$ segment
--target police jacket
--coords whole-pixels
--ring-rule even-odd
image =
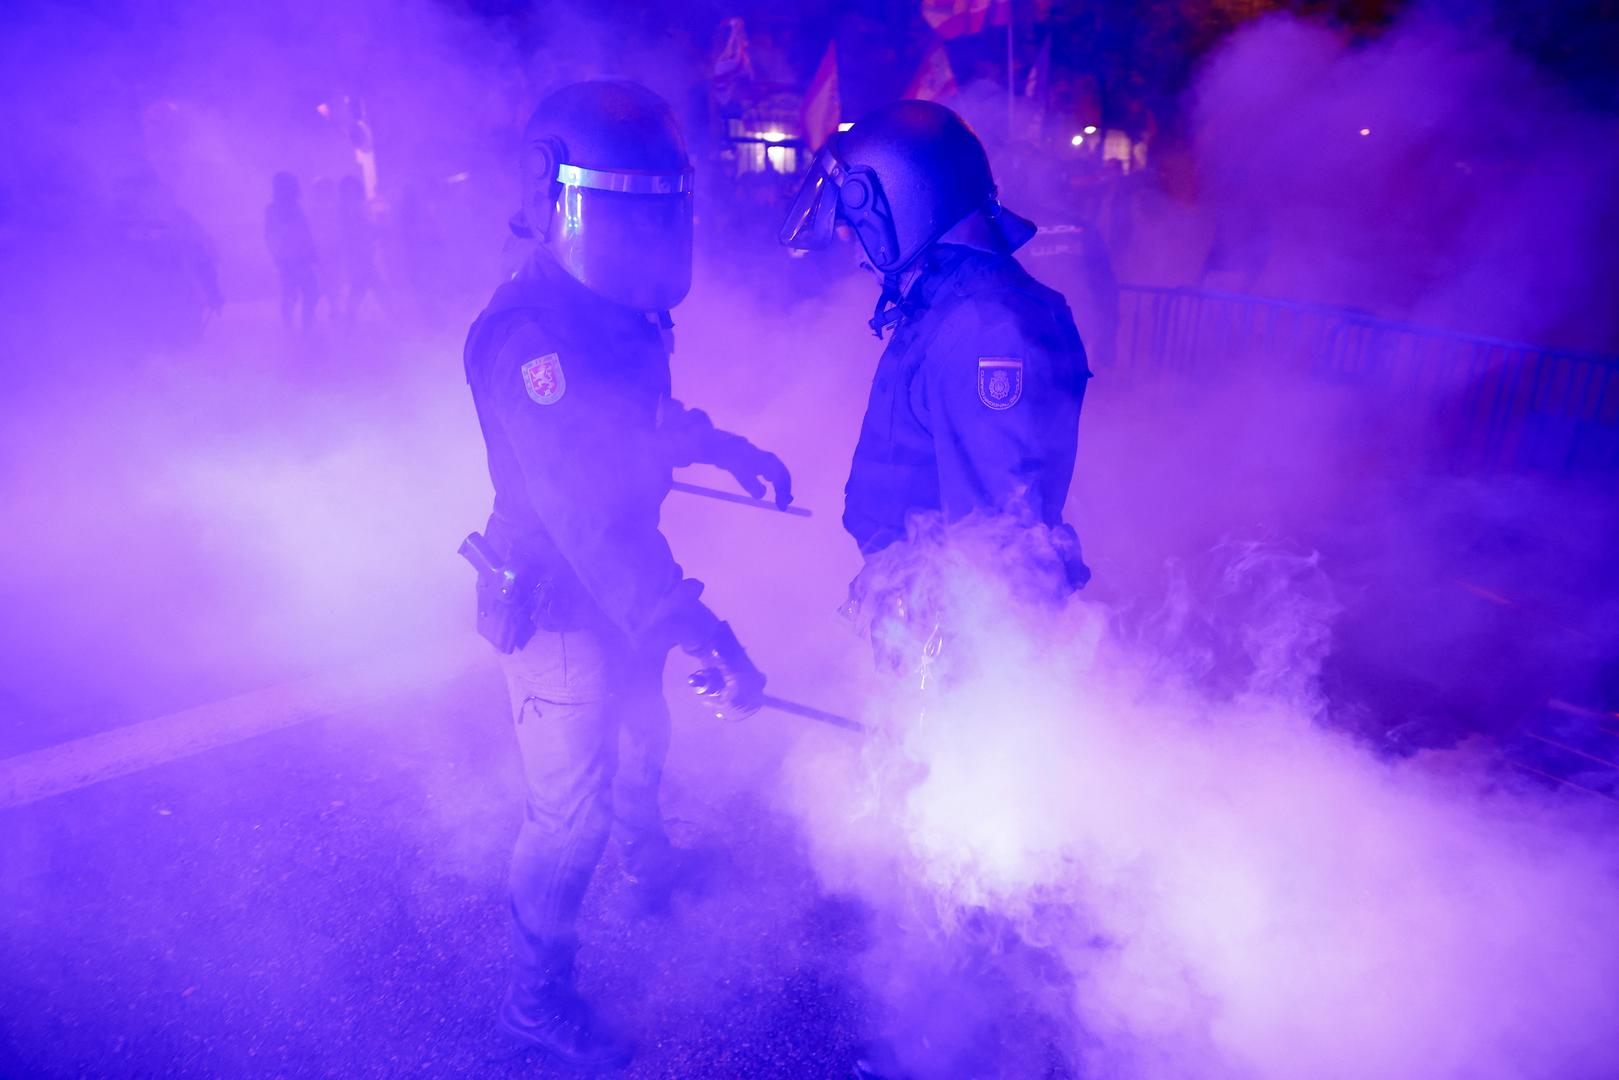
[[[901,316],[878,365],[845,492],[844,527],[868,556],[905,537],[907,518],[916,513],[936,513],[953,522],[976,511],[1012,513],[1029,523],[1067,530],[1061,517],[1074,469],[1079,417],[1089,372],[1084,349],[1063,296],[1035,281],[1012,256],[959,245],[938,245],[931,253],[900,306]],[[1090,576],[1079,560],[1076,540],[1068,578],[1077,588]]]
[[[703,441],[716,433],[705,415],[672,400],[667,320],[604,301],[567,274],[542,249],[498,290],[469,332],[464,353],[465,371],[484,436],[495,501],[485,536],[508,564],[533,571],[545,582],[547,601],[565,620],[547,629],[569,629],[606,620],[638,645],[698,647],[712,635],[719,621],[698,599],[702,584],[684,576],[659,528],[660,506],[670,489],[672,468],[703,459]]]

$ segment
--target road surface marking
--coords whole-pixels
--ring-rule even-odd
[[[314,720],[360,712],[398,698],[411,689],[452,678],[478,662],[461,649],[446,649],[422,654],[396,655],[384,664],[320,676],[247,693],[0,760],[0,809],[19,806]]]

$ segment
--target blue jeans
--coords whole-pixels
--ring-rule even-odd
[[[626,869],[636,877],[654,877],[666,866],[671,854],[658,803],[658,791],[669,742],[669,716],[661,685],[666,652],[636,653],[615,631],[587,629],[562,632],[538,631],[522,649],[502,657],[527,784],[526,815],[511,858],[510,879],[519,981],[543,980],[560,965],[568,967],[577,944],[576,923],[581,900],[616,822],[624,845]]]

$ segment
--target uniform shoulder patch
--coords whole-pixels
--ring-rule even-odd
[[[979,398],[984,405],[995,410],[1006,410],[1017,404],[1022,395],[1024,382],[1024,362],[1021,358],[998,357],[985,357],[978,360],[977,385]]]
[[[552,352],[528,361],[520,368],[524,387],[530,398],[541,405],[551,405],[561,400],[566,390],[566,382],[559,354]]]

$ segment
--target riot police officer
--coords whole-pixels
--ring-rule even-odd
[[[879,664],[898,672],[921,673],[925,684],[942,649],[947,673],[963,666],[951,653],[951,612],[916,610],[941,598],[885,573],[886,552],[900,553],[920,519],[951,528],[968,517],[988,518],[1038,541],[1020,549],[1041,552],[1041,575],[1017,570],[1059,599],[1082,587],[1089,578],[1074,531],[1062,518],[1074,467],[1080,411],[1090,373],[1081,340],[1064,298],[1031,278],[1012,254],[1036,233],[1033,224],[1000,206],[985,148],[952,110],[931,102],[903,101],[876,110],[829,140],[813,164],[780,235],[784,244],[807,249],[828,245],[840,227],[853,233],[882,286],[871,328],[892,335],[880,358],[848,479],[843,524],[868,560],[852,587],[848,613],[868,627]],[[862,1079],[921,1069],[928,1075],[987,1075],[997,1069],[995,1014],[987,986],[976,983],[965,999],[984,1001],[981,1017],[915,1017],[921,1029],[866,1048],[853,1072]],[[939,946],[962,972],[985,967],[999,951],[965,939]],[[986,912],[962,921],[996,926]]]
[[[1069,593],[1089,580],[1074,530],[1061,519],[1076,457],[1078,422],[1089,372],[1084,349],[1064,297],[1032,279],[1012,254],[1036,232],[1033,224],[1001,206],[985,149],[957,114],[936,102],[902,101],[878,109],[832,137],[818,155],[781,230],[781,242],[804,250],[825,246],[843,226],[858,238],[869,268],[881,278],[882,290],[870,326],[880,336],[893,330],[878,365],[848,481],[843,524],[868,559],[903,539],[916,515],[936,515],[951,523],[975,514],[1003,515],[1046,532],[1063,571],[1057,589]],[[858,578],[852,601],[864,600]]]
[[[566,86],[543,101],[526,127],[522,150],[523,214],[534,248],[511,280],[500,287],[468,333],[464,364],[486,443],[495,501],[485,536],[469,536],[469,558],[480,564],[479,629],[501,650],[527,782],[527,811],[510,866],[516,969],[499,1017],[506,1031],[571,1067],[612,1067],[628,1059],[627,1047],[602,1027],[574,989],[575,921],[586,888],[615,823],[624,844],[626,866],[644,900],[655,905],[673,883],[679,863],[658,814],[658,787],[670,730],[660,673],[674,645],[724,674],[716,710],[742,716],[759,707],[764,681],[733,634],[700,600],[702,584],[684,575],[659,530],[659,509],[676,466],[702,461],[724,467],[752,492],[770,483],[780,506],[791,500],[789,476],[779,460],[671,398],[669,310],[687,294],[692,274],[692,167],[668,105],[649,90],[630,82],[596,81]]]

